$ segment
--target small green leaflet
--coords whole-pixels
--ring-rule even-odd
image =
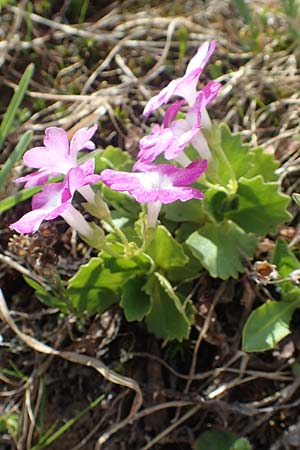
[[[252,235],[246,233],[232,221],[228,221],[221,224],[208,224],[191,234],[186,243],[194,255],[208,271],[212,277],[218,277],[225,280],[231,277],[238,278],[239,273],[243,272],[243,265],[242,261],[243,255],[252,257],[256,247],[256,238]]]
[[[248,352],[258,352],[268,350],[274,348],[278,342],[290,333],[289,325],[293,312],[300,304],[300,298],[295,301],[268,301],[264,304],[253,311],[250,315],[243,329],[243,333],[242,350]]]

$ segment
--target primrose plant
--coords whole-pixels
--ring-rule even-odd
[[[182,340],[188,337],[195,313],[191,293],[201,270],[207,270],[211,276],[223,279],[236,278],[242,273],[245,259],[253,257],[256,247],[256,235],[263,235],[276,231],[276,226],[290,217],[286,208],[290,199],[279,191],[277,169],[279,164],[259,148],[253,149],[242,143],[240,134],[232,134],[226,125],[215,124],[210,120],[207,109],[216,97],[221,87],[220,83],[210,81],[197,91],[199,78],[215,49],[216,41],[204,42],[190,61],[183,76],[172,81],[146,104],[143,115],[147,117],[160,107],[167,105],[162,122],[154,124],[150,133],[141,139],[136,161],[120,149],[109,146],[103,151],[94,151],[83,155],[82,151],[95,149],[92,139],[97,127],[83,128],[76,132],[70,142],[65,131],[55,127],[46,129],[43,146],[28,150],[24,156],[25,164],[36,171],[15,181],[25,182],[27,187],[40,185],[42,190],[32,197],[32,210],[9,227],[23,234],[36,232],[43,220],[51,220],[60,216],[79,234],[82,239],[99,252],[80,268],[68,282],[66,291],[67,303],[77,315],[101,313],[114,304],[120,304],[128,321],[145,320],[150,331],[163,338]],[[55,302],[55,296],[51,299],[43,287],[32,282],[43,301]],[[95,220],[86,220],[82,212],[82,206]],[[52,182],[55,176],[61,176],[60,181]]]

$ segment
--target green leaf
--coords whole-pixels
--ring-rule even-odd
[[[154,261],[158,267],[166,270],[174,267],[183,266],[188,263],[189,259],[185,254],[182,245],[177,242],[172,236],[168,230],[163,226],[159,225],[156,230],[156,233],[154,238],[150,243],[147,248],[147,252]]]
[[[252,235],[247,234],[233,222],[228,221],[222,224],[207,224],[191,235],[186,242],[194,255],[208,271],[212,277],[218,277],[225,280],[231,277],[238,278],[238,274],[244,271],[242,261],[243,255],[252,257],[256,247],[256,238]]]
[[[150,298],[143,290],[145,283],[144,277],[137,277],[130,280],[123,286],[122,291],[122,296],[120,306],[124,309],[124,313],[127,321],[140,321],[150,312],[151,308],[151,302]]]
[[[95,160],[95,172],[97,173],[107,168],[124,171],[130,171],[133,164],[133,160],[129,153],[124,151],[118,147],[114,147],[110,145],[100,152],[98,152],[94,155],[92,154]]]
[[[264,181],[275,181],[279,178],[275,172],[279,166],[279,162],[274,159],[272,155],[264,153],[263,149],[259,147],[252,149],[250,145],[242,143],[242,137],[241,133],[232,133],[228,126],[225,124],[220,124],[221,136],[221,144],[226,157],[231,165],[238,181],[242,177],[249,179],[259,175],[263,177]],[[231,178],[225,165],[219,160],[219,175],[225,186]]]
[[[23,275],[23,277],[27,284],[34,289],[37,293],[45,295],[49,295],[49,291],[46,290],[41,284],[29,277],[25,275]]]
[[[170,340],[175,339],[181,341],[189,337],[191,323],[189,319],[190,315],[190,307],[185,310],[179,298],[173,290],[169,282],[160,274],[156,271],[149,279],[145,287],[145,291],[151,298],[152,308],[146,319],[147,326],[156,336]]]
[[[203,210],[202,202],[196,199],[192,199],[191,201],[185,202],[178,201],[171,204],[165,205],[162,210],[166,219],[171,221],[180,222],[193,222],[203,224],[205,219],[205,214]]]
[[[281,277],[284,278],[290,275],[291,272],[295,270],[300,269],[300,263],[296,257],[293,253],[289,248],[287,243],[281,239],[277,239],[273,252],[271,262],[272,264],[276,265],[277,270]]]
[[[239,200],[239,209],[236,211],[231,211],[225,215],[235,222],[247,232],[255,233],[260,235],[264,235],[276,231],[276,227],[292,217],[287,210],[290,199],[290,197],[279,192],[278,184],[274,182],[264,183],[262,176],[258,176],[249,180],[245,178],[240,178],[237,193]]]
[[[252,448],[248,439],[244,438],[241,438],[237,439],[233,446],[231,450],[251,450]]]
[[[63,313],[67,313],[71,311],[67,302],[63,296],[55,294],[52,290],[48,291],[39,283],[31,278],[24,275],[23,277],[27,284],[35,290],[35,294],[39,301],[49,307],[57,308]]]
[[[233,195],[230,196],[222,190],[220,190],[217,188],[210,188],[205,193],[205,198],[203,202],[205,208],[213,217],[216,221],[221,222],[224,220],[225,213],[228,212],[237,210],[239,205],[239,199],[237,196]]]
[[[32,136],[32,133],[29,129],[22,137],[21,139],[5,163],[2,167],[0,171],[0,188],[5,185],[5,183],[9,174],[15,163],[19,160],[20,160],[27,148]]]
[[[251,150],[250,146],[242,143],[242,137],[240,133],[232,133],[228,126],[225,124],[220,124],[221,136],[221,144],[224,152],[229,162],[232,167],[236,177],[238,179],[243,176],[247,176],[246,175],[249,169],[251,157]],[[221,179],[225,185],[230,181],[231,177],[225,165],[224,168],[221,161],[219,162],[219,175]]]
[[[275,265],[278,272],[281,278],[285,278],[289,276],[294,270],[300,269],[300,263],[296,257],[293,253],[289,248],[287,243],[283,240],[277,239],[272,255],[271,263]],[[300,288],[290,281],[280,283],[279,286],[285,299],[286,294],[292,292],[300,294]]]
[[[145,255],[141,255],[130,258],[114,258],[106,254],[102,254],[102,257],[94,257],[86,264],[82,265],[77,273],[68,281],[68,296],[71,303],[75,309],[81,312],[87,310],[91,315],[97,312],[101,313],[107,309],[113,304],[118,302],[120,293],[120,288],[131,278],[139,274],[143,274],[149,270],[150,266],[150,261]]]
[[[141,211],[140,205],[133,197],[128,194],[115,191],[103,185],[102,188],[102,192],[104,200],[111,206],[126,216],[136,219],[139,215]]]
[[[256,147],[251,153],[251,166],[247,172],[244,176],[249,179],[254,177],[258,175],[263,175],[264,181],[273,182],[278,180],[279,176],[276,172],[280,165],[279,161],[274,159],[273,155],[265,153],[261,147]]]
[[[268,350],[274,348],[278,342],[290,333],[289,324],[293,313],[299,301],[289,302],[282,301],[278,302],[274,301],[268,301],[264,304],[253,311],[250,315],[244,327],[243,331],[242,350],[248,352],[256,352]]]
[[[195,450],[251,450],[250,444],[248,440],[244,438],[240,438],[233,433],[223,431],[211,430],[203,433],[199,437],[196,442]]]
[[[203,267],[199,260],[195,258],[193,254],[187,245],[183,245],[184,251],[189,260],[188,263],[183,266],[173,267],[167,270],[166,273],[169,281],[177,283],[181,282],[185,283],[199,277],[201,271]]]
[[[34,64],[29,64],[25,70],[23,75],[15,92],[10,102],[3,119],[0,128],[0,151],[2,147],[5,140],[7,136],[10,132],[14,119],[22,101],[26,92],[28,85],[32,77],[34,70]]]

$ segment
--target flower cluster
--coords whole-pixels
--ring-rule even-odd
[[[69,143],[68,135],[64,130],[56,127],[47,128],[45,133],[44,146],[31,148],[24,155],[24,161],[27,166],[38,170],[24,177],[18,178],[15,182],[25,182],[26,187],[43,185],[43,190],[32,197],[32,210],[9,227],[21,233],[31,233],[37,231],[43,220],[50,220],[60,216],[64,218],[68,224],[78,231],[81,235],[90,238],[95,233],[93,229],[79,212],[72,206],[72,200],[75,192],[79,191],[88,202],[93,202],[95,195],[90,185],[100,180],[100,175],[94,174],[94,159],[90,159],[84,163],[78,164],[77,157],[80,150],[85,149],[95,149],[94,143],[90,140],[98,127],[95,125],[90,128],[83,128],[77,131]],[[64,181],[45,184],[50,178],[59,175],[64,175]]]
[[[216,42],[212,41],[203,43],[189,63],[184,76],[172,81],[157,95],[148,102],[144,110],[144,115],[147,116],[162,105],[168,103],[173,96],[182,97],[182,100],[176,101],[166,110],[162,125],[156,124],[150,134],[141,139],[138,159],[133,168],[135,172],[129,173],[106,169],[101,174],[101,180],[112,189],[119,191],[126,191],[135,197],[138,202],[147,204],[148,210],[148,227],[154,227],[162,205],[174,202],[178,200],[185,201],[195,198],[202,199],[204,195],[196,189],[189,186],[196,181],[205,170],[208,162],[211,158],[210,150],[202,132],[203,128],[210,128],[211,124],[206,108],[216,97],[221,86],[218,82],[211,81],[198,93],[196,89],[199,77],[215,48]],[[192,162],[185,153],[185,148],[191,143],[199,155],[200,160]],[[184,119],[176,119],[179,109],[187,102],[189,109]],[[152,163],[161,153],[167,161],[173,161],[173,164],[158,164]],[[177,167],[174,163],[179,163],[182,167]]]
[[[45,130],[44,146],[32,148],[24,154],[24,161],[27,166],[38,170],[15,181],[25,183],[25,187],[43,185],[42,191],[32,197],[32,210],[10,226],[10,228],[22,233],[36,232],[43,220],[49,220],[61,216],[84,237],[89,241],[95,230],[72,205],[73,194],[77,191],[90,203],[97,205],[94,192],[90,185],[100,180],[113,190],[130,193],[138,202],[147,204],[147,227],[154,228],[162,205],[180,200],[184,202],[193,198],[202,199],[203,195],[200,191],[190,186],[204,172],[211,157],[210,149],[202,132],[203,128],[209,129],[211,124],[206,108],[216,97],[221,85],[211,80],[200,92],[196,91],[199,77],[215,48],[216,41],[203,43],[189,63],[183,76],[171,82],[148,102],[144,110],[144,115],[147,116],[161,106],[169,102],[174,95],[181,98],[169,106],[165,113],[162,124],[156,124],[149,135],[141,139],[137,162],[133,165],[133,172],[123,172],[107,169],[99,175],[94,174],[94,160],[90,159],[82,164],[77,163],[78,152],[83,149],[94,149],[95,145],[91,140],[98,126],[83,128],[76,132],[70,142],[67,133],[62,129],[54,127]],[[193,162],[184,151],[190,143],[200,156]],[[188,109],[184,118],[176,118],[182,105],[187,105]],[[63,182],[48,183],[50,178],[63,174]],[[159,164],[154,162],[158,156],[163,157],[167,163]]]

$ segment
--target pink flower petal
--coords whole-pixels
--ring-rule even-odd
[[[151,133],[140,140],[140,150],[138,154],[138,159],[142,162],[151,162],[155,160],[158,155],[164,153],[165,159],[169,160],[176,159],[183,151],[186,146],[191,142],[197,145],[196,149],[203,159],[212,157],[211,156],[208,146],[200,130],[201,124],[201,117],[209,103],[214,100],[218,93],[221,85],[211,80],[198,94],[195,103],[189,110],[185,119],[175,120],[179,109],[183,102],[177,101],[167,109],[162,126],[155,125]],[[134,169],[138,166],[135,163]],[[198,147],[203,146],[203,150]],[[206,112],[205,118],[208,117]]]
[[[44,184],[49,178],[50,176],[54,177],[60,174],[52,171],[52,169],[41,169],[41,170],[34,172],[23,177],[18,178],[14,181],[17,183],[21,183],[25,182],[24,188],[25,187],[26,188],[38,186]]]
[[[37,209],[50,210],[57,207],[61,204],[61,197],[64,185],[61,181],[57,183],[51,183],[44,186],[42,191],[36,194],[32,198],[32,209],[35,210]]]
[[[38,230],[40,225],[43,220],[50,220],[56,218],[68,208],[71,202],[62,202],[61,199],[63,183],[54,183],[45,186],[42,192],[35,194],[32,199],[32,206],[33,210],[29,212],[16,222],[10,225],[10,228],[22,233],[32,233]]]
[[[77,167],[77,152],[83,148],[94,149],[96,145],[90,140],[97,128],[97,124],[89,128],[82,128],[75,133],[69,146],[68,136],[65,130],[57,127],[50,127],[45,130],[44,146],[32,148],[25,153],[23,159],[25,163],[28,167],[42,169],[37,173],[32,174],[19,178],[16,182],[26,182],[26,187],[40,185],[47,181],[51,176],[55,176],[59,174],[66,174],[72,168]]]
[[[126,192],[135,197],[136,200],[141,203],[152,203],[156,202],[165,203],[171,203],[178,200],[186,201],[192,198],[202,199],[204,197],[202,193],[196,189],[188,186],[194,183],[205,170],[207,165],[206,161],[201,164],[198,160],[185,168],[179,168],[173,165],[165,164],[160,165],[139,163],[138,167],[139,173],[130,173],[117,171],[109,169],[104,170],[100,175],[103,182],[112,189],[117,191]]]
[[[36,232],[39,228],[42,221],[46,218],[47,212],[48,211],[38,210],[33,210],[24,215],[23,217],[16,222],[10,225],[9,228],[23,234]]]
[[[68,136],[65,130],[61,128],[55,127],[50,127],[45,130],[44,144],[47,149],[55,154],[58,154],[60,158],[69,155],[69,141]]]
[[[175,102],[166,110],[163,121],[163,127],[165,128],[169,128],[172,122],[175,120],[178,113],[181,107],[185,102],[184,100],[180,100]]]
[[[100,180],[100,175],[93,174],[94,168],[94,160],[92,159],[87,161],[79,166],[75,168],[70,169],[70,170],[66,176],[64,182],[64,190],[62,196],[63,201],[67,200],[74,195],[75,191],[84,186],[95,183]]]
[[[185,75],[182,77],[172,81],[158,94],[149,100],[145,107],[143,114],[147,116],[153,111],[162,105],[167,103],[173,95],[176,95],[182,97],[192,106],[195,100],[196,94],[196,89],[199,77],[204,68],[215,49],[216,45],[216,41],[207,41],[199,48],[197,52],[188,64]]]
[[[71,140],[70,145],[70,153],[72,157],[76,159],[77,155],[80,150],[85,148],[91,150],[95,149],[95,144],[90,140],[95,133],[98,127],[96,124],[95,125],[89,128],[86,127],[82,128],[76,132]]]

